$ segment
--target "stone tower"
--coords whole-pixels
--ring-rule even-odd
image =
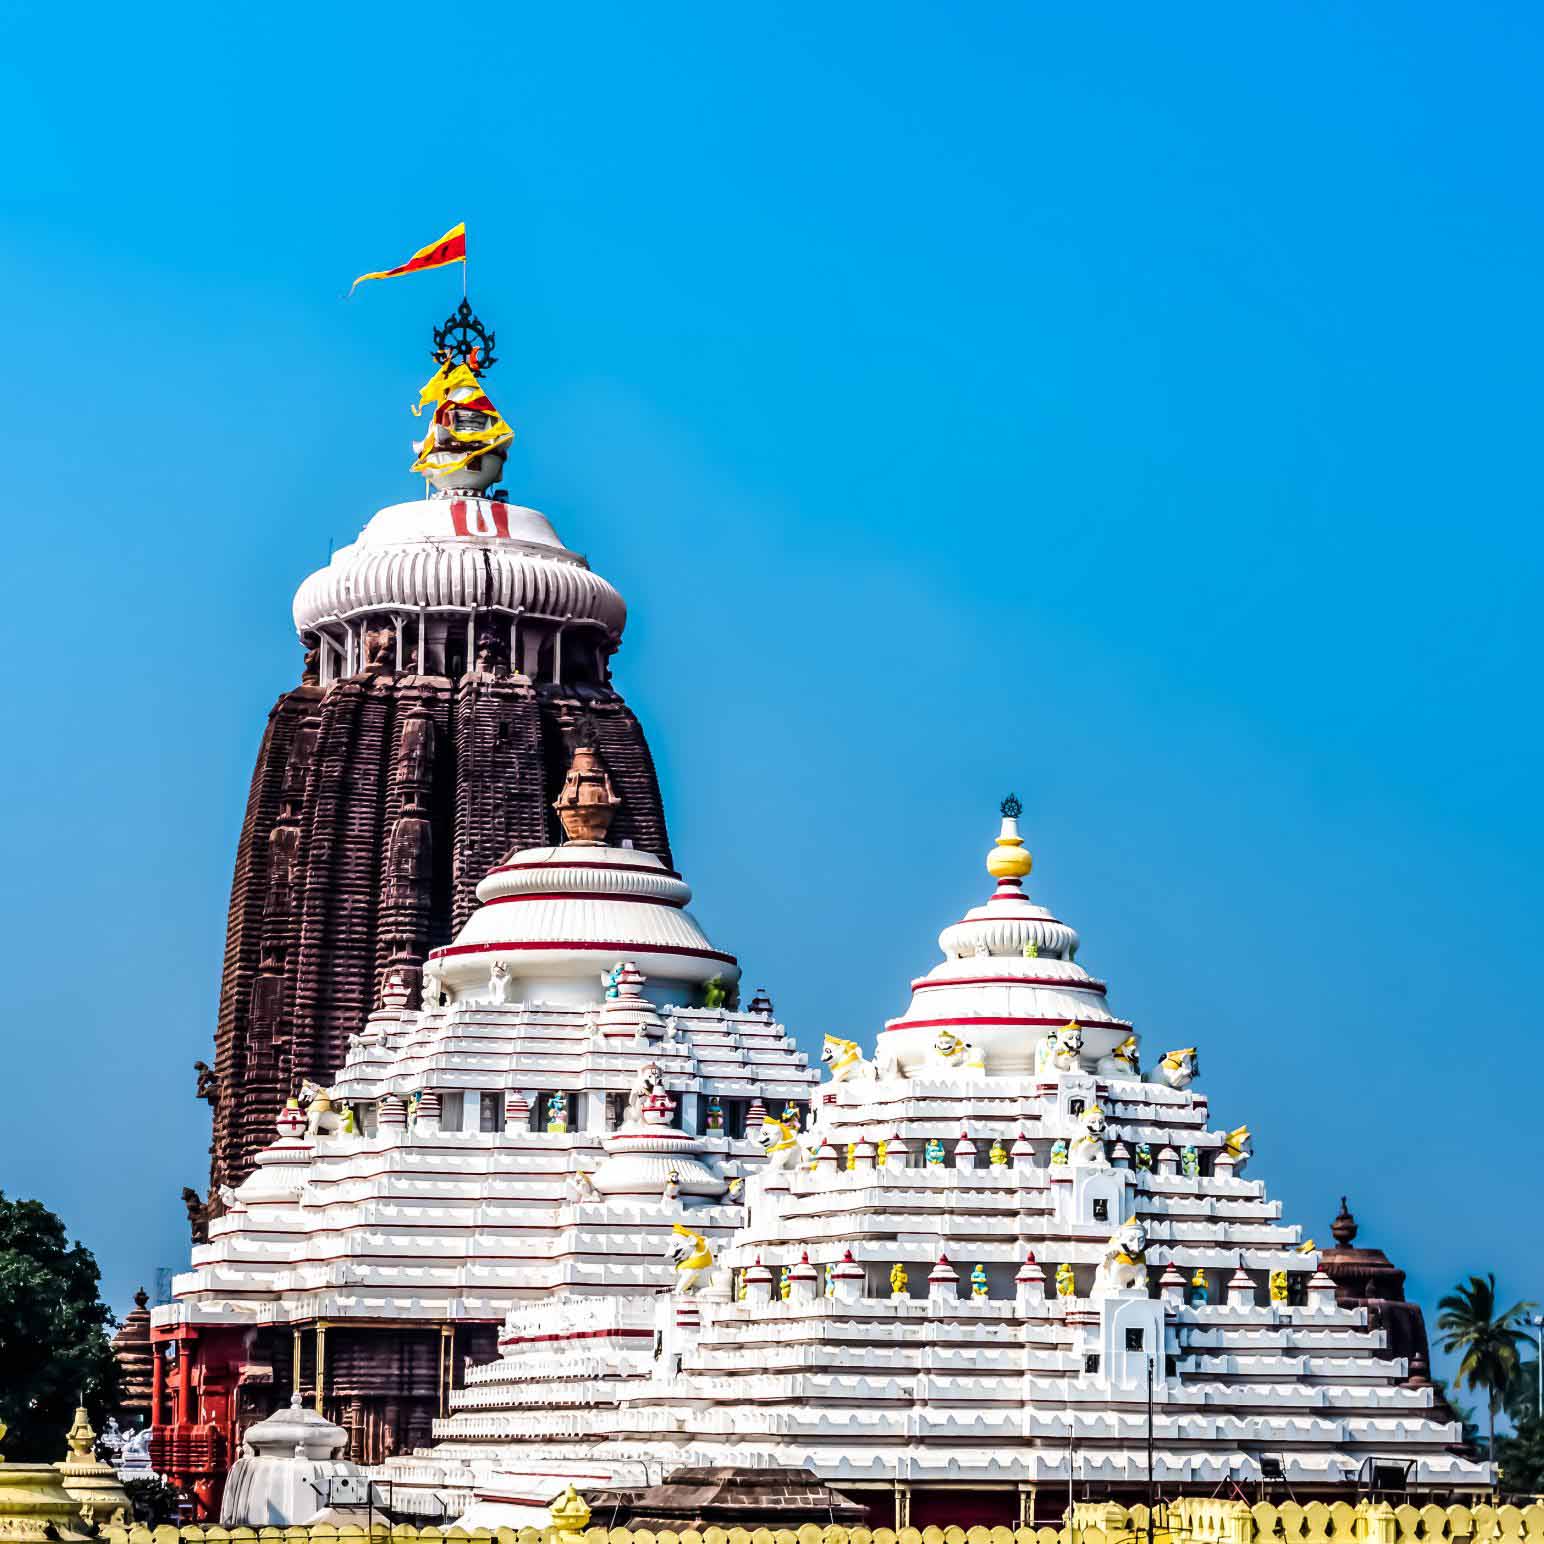
[[[275,1113],[306,1079],[325,1084],[389,981],[416,1004],[420,967],[429,950],[448,942],[474,908],[476,883],[509,850],[563,839],[555,806],[575,747],[592,747],[619,797],[610,839],[672,860],[653,761],[641,727],[611,683],[610,660],[621,641],[627,611],[621,595],[563,543],[543,515],[484,492],[490,456],[472,477],[432,478],[428,497],[384,508],[297,591],[292,612],[306,657],[301,682],[278,698],[259,748],[236,857],[212,1072],[202,1067],[198,1091],[214,1107],[210,1207],[218,1215],[221,1187],[240,1183],[273,1133]]]

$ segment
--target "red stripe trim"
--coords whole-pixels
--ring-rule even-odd
[[[894,1020],[887,1022],[882,1032],[923,1027],[980,1026],[1034,1026],[1063,1027],[1068,1021],[1065,1017],[968,1016],[928,1019]],[[1107,1019],[1079,1025],[1085,1029],[1096,1028],[1118,1028],[1128,1030],[1132,1027],[1130,1022],[1116,1019]]]
[[[684,900],[645,896],[621,895],[610,892],[571,891],[567,892],[534,892],[493,898],[484,905],[492,905],[536,901],[589,900],[626,903],[632,905],[649,905],[670,907],[680,909],[685,905]]]
[[[518,1345],[597,1338],[653,1338],[654,1330],[647,1328],[612,1328],[608,1329],[502,1337],[497,1342],[499,1346]]]
[[[662,866],[656,867],[642,866],[618,862],[552,858],[548,860],[506,864],[492,868],[487,872],[494,874],[548,868],[576,868],[659,875],[680,880],[679,872]]]
[[[535,951],[558,952],[576,950],[639,955],[647,954],[711,959],[737,966],[737,959],[732,955],[713,950],[642,943],[638,942],[556,940],[552,941],[509,941],[470,945],[451,945],[431,951],[429,958],[437,959],[470,954],[483,954],[499,951]]]
[[[995,984],[1010,985],[1039,985],[1063,988],[1070,991],[1090,991],[1104,996],[1107,992],[1106,982],[1093,980],[1075,981],[1052,977],[981,976],[964,978],[934,980],[927,978],[915,978],[910,985],[913,992],[929,989]]]

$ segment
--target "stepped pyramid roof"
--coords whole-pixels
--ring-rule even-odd
[[[1102,1494],[1143,1493],[1151,1475],[1165,1494],[1259,1484],[1278,1473],[1297,1495],[1350,1496],[1377,1465],[1396,1465],[1413,1490],[1451,1494],[1486,1487],[1490,1470],[1459,1453],[1460,1430],[1363,1308],[1340,1305],[1316,1249],[1252,1175],[1248,1127],[1213,1122],[1193,1046],[1141,1058],[1135,1030],[1107,1007],[1105,986],[1076,965],[1077,933],[1023,893],[1030,867],[1011,800],[986,865],[997,888],[939,938],[945,961],[914,983],[910,1007],[880,1029],[874,1058],[829,1038],[812,1130],[768,1137],[771,1161],[745,1181],[748,1212],[703,1281],[669,1295],[568,1299],[522,1309],[506,1322],[498,1361],[476,1369],[436,1427],[434,1450],[386,1466],[402,1498],[433,1491],[463,1506],[467,1526],[523,1523],[568,1483],[596,1498],[659,1484],[676,1468],[801,1467],[849,1495],[888,1499],[898,1483],[1001,1494],[1009,1522],[1021,1487],[1087,1482]]]

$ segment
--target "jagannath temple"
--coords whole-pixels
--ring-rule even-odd
[[[1433,1497],[1464,1495],[1490,1483],[1427,1375],[1424,1326],[1386,1255],[1357,1249],[1346,1208],[1325,1252],[1265,1192],[1242,1111],[1213,1117],[1200,1075],[1203,1046],[1145,1043],[1078,958],[1079,934],[1025,891],[1032,865],[1010,797],[986,860],[991,892],[939,935],[942,960],[910,983],[910,1002],[872,1035],[826,1036],[815,1066],[759,991],[743,1002],[739,961],[704,935],[669,847],[663,804],[644,732],[611,681],[626,605],[541,514],[498,489],[513,433],[487,394],[494,340],[465,304],[435,334],[436,370],[414,411],[429,413],[415,463],[426,497],[380,509],[295,595],[303,679],[277,702],[262,741],[237,855],[213,1066],[198,1066],[215,1127],[209,1193],[185,1193],[194,1239],[191,1267],[124,1346],[149,1401],[154,1468],[193,1495],[202,1518],[289,1522],[262,1465],[292,1445],[330,1473],[367,1465],[398,1516],[486,1525],[540,1523],[568,1486],[629,1516],[675,1516],[669,1500],[779,1476],[782,1490],[869,1524],[1012,1523],[1059,1516],[1074,1485],[1117,1499],[1281,1485],[1298,1498],[1351,1496],[1377,1473]]]

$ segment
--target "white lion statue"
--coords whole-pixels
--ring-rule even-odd
[[[1138,1035],[1132,1033],[1096,1062],[1095,1070],[1099,1075],[1111,1077],[1140,1078],[1139,1051]]]
[[[986,1070],[984,1055],[980,1048],[945,1029],[940,1029],[927,1059],[925,1070],[984,1077]]]
[[[675,1222],[666,1251],[666,1259],[674,1264],[676,1275],[674,1291],[683,1295],[697,1291],[708,1284],[714,1265],[713,1253],[703,1236]]]
[[[1082,1113],[1081,1120],[1082,1130],[1069,1142],[1068,1153],[1069,1162],[1072,1166],[1106,1168],[1110,1167],[1105,1148],[1107,1122],[1103,1110],[1097,1104],[1088,1106]]]
[[[1146,1290],[1148,1277],[1145,1255],[1148,1240],[1144,1225],[1133,1215],[1126,1219],[1109,1239],[1096,1272],[1095,1290]]]
[[[790,1170],[800,1167],[807,1157],[799,1139],[799,1134],[791,1124],[767,1117],[756,1130],[756,1137],[767,1156],[767,1171],[774,1172]]]
[[[1037,1075],[1059,1072],[1072,1072],[1080,1070],[1083,1035],[1081,1026],[1074,1021],[1060,1028],[1049,1031],[1042,1039],[1036,1049],[1035,1068]]]
[[[644,1101],[651,1096],[665,1094],[663,1070],[657,1062],[649,1061],[640,1068],[630,1093],[624,1113],[624,1123],[635,1123],[642,1121]]]
[[[1168,1051],[1159,1061],[1149,1074],[1146,1081],[1171,1087],[1176,1090],[1183,1090],[1189,1087],[1200,1072],[1196,1047],[1191,1047]]]
[[[488,1001],[492,1004],[503,1005],[510,1002],[513,983],[508,966],[502,959],[495,959],[490,970],[489,993]]]
[[[328,1089],[311,1080],[304,1080],[301,1085],[299,1098],[307,1113],[307,1133],[312,1136],[331,1136],[351,1133],[353,1126],[351,1114],[334,1106]]]
[[[876,1064],[864,1057],[857,1042],[825,1034],[820,1058],[821,1062],[828,1070],[832,1084],[848,1081],[866,1081],[878,1077]]]

